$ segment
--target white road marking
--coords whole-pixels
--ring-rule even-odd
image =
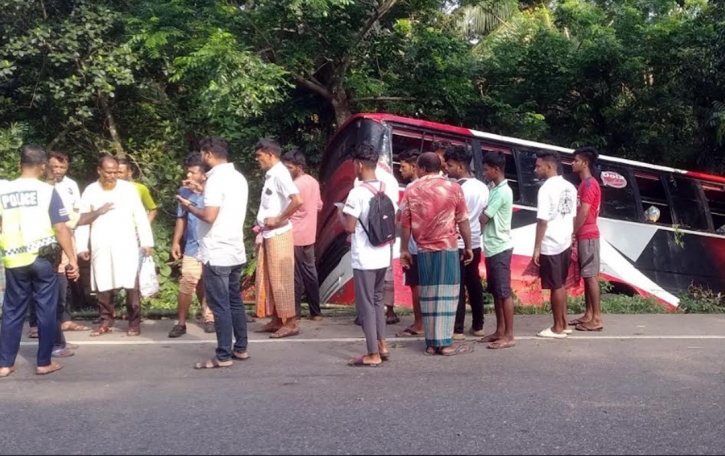
[[[631,335],[583,336],[578,335],[564,339],[554,340],[541,338],[534,336],[518,336],[515,340],[534,340],[560,343],[565,340],[609,341],[614,340],[725,340],[725,335]],[[86,341],[76,340],[68,340],[69,343],[76,344],[80,346],[147,345],[180,345],[211,344],[216,343],[216,339],[151,340],[147,339],[135,339],[133,340],[90,340]],[[286,343],[352,343],[365,341],[364,337],[349,337],[347,338],[315,338],[253,339],[248,340],[250,344],[265,343],[281,344]],[[394,343],[409,341],[423,341],[423,337],[407,337],[405,338],[388,338],[387,342]],[[38,342],[32,341],[22,341],[20,346],[35,346]],[[476,342],[478,338],[469,338],[466,342]]]

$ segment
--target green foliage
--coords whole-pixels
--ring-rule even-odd
[[[680,309],[686,313],[725,313],[725,297],[720,293],[716,293],[709,289],[705,289],[700,287],[691,286],[687,292],[680,295]]]

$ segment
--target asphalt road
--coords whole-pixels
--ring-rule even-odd
[[[350,368],[345,361],[362,352],[361,331],[346,319],[329,319],[322,323],[306,323],[300,338],[272,342],[256,334],[250,346],[251,359],[224,370],[194,371],[190,366],[210,355],[215,345],[197,329],[176,342],[163,337],[172,322],[145,322],[142,338],[129,339],[120,331],[99,340],[72,333],[68,339],[82,344],[74,358],[63,360],[64,370],[44,378],[33,375],[35,347],[30,340],[23,344],[16,374],[0,381],[0,454],[443,454],[721,454],[725,446],[723,407],[725,403],[725,316],[624,316],[608,318],[604,334],[577,334],[565,341],[543,341],[530,337],[549,321],[544,317],[517,317],[519,343],[513,350],[491,351],[478,344],[473,354],[455,357],[425,357],[421,341],[394,341],[391,361],[379,368]]]

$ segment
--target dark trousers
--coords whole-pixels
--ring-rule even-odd
[[[58,298],[58,279],[54,266],[44,258],[38,258],[30,265],[18,268],[6,268],[6,288],[3,306],[2,321],[0,332],[0,367],[10,367],[14,365],[18,353],[26,312],[30,301],[35,297],[39,336],[37,359],[37,366],[42,367],[50,365],[52,352],[56,334]]]
[[[306,296],[309,306],[310,316],[321,316],[319,284],[315,258],[314,244],[306,246],[294,246],[295,276],[295,301],[297,316],[300,317],[301,311],[301,304],[303,292]]]
[[[462,262],[460,263],[461,277],[459,300],[455,318],[454,333],[460,334],[464,333],[466,295],[465,290],[468,292],[468,298],[472,311],[472,327],[475,332],[483,329],[484,321],[483,296],[483,288],[479,268],[481,257],[481,248],[473,249],[473,261],[467,266]],[[463,251],[458,251],[462,255]]]
[[[126,302],[128,325],[128,329],[139,329],[141,321],[140,294],[138,278],[137,276],[134,289],[126,289]],[[113,325],[115,316],[115,305],[113,299],[113,290],[98,292],[97,297],[100,310],[101,325]]]
[[[241,289],[240,282],[243,265],[229,266],[216,266],[206,264],[202,266],[202,277],[205,294],[208,305],[214,315],[214,322],[217,338],[216,357],[221,361],[229,361],[232,357],[232,350],[239,352],[246,352],[248,343],[246,312],[241,296]],[[232,334],[236,340],[232,348]]]
[[[69,294],[69,284],[64,273],[58,273],[58,279],[65,282],[59,284],[60,288],[59,301],[59,316],[61,324],[67,321],[72,321],[72,316],[70,312],[70,306],[68,298]],[[31,300],[29,304],[29,325],[32,327],[38,327],[35,301]]]
[[[58,289],[57,309],[56,316],[56,334],[54,344],[56,348],[65,348],[66,342],[63,332],[61,328],[64,321],[64,315],[66,311],[67,303],[68,281],[65,273],[57,273]]]

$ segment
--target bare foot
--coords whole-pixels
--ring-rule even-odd
[[[490,344],[489,344],[487,348],[492,349],[502,349],[514,347],[516,345],[514,339],[511,337],[504,337],[497,341]]]
[[[491,334],[483,338],[478,341],[480,343],[489,343],[496,342],[502,339],[504,336],[496,332],[496,333]]]

